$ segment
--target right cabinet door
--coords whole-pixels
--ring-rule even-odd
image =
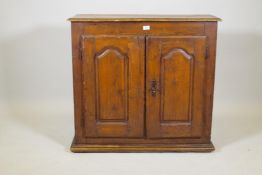
[[[148,138],[199,138],[202,136],[204,115],[204,93],[205,71],[205,66],[206,36],[148,36],[146,39],[146,116],[146,129]]]

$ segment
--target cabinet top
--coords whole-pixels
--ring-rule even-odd
[[[74,22],[80,21],[95,22],[107,22],[105,21],[112,22],[130,21],[143,22],[164,21],[221,21],[221,19],[215,16],[211,15],[141,15],[113,14],[108,15],[104,14],[78,14],[67,20]]]

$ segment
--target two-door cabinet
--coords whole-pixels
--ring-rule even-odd
[[[75,136],[71,148],[72,152],[164,152],[181,151],[208,152],[215,149],[211,141],[211,125],[214,82],[217,24],[220,19],[210,15],[196,15],[180,16],[168,15],[164,16],[144,15],[78,15],[69,19],[71,21],[72,31],[73,73],[75,117]]]

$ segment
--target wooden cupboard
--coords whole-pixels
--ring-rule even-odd
[[[210,15],[167,16],[141,15],[78,15],[69,19],[71,21],[72,31],[73,70],[74,90],[75,122],[75,136],[71,148],[72,152],[166,152],[179,151],[208,152],[215,149],[210,139],[214,82],[217,24],[220,19]]]

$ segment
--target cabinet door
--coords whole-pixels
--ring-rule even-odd
[[[142,137],[144,133],[144,69],[145,65],[144,60],[144,37],[140,36],[118,36],[106,35],[88,36],[82,36],[81,42],[82,48],[82,87],[83,121],[84,135],[87,137]]]
[[[146,125],[147,137],[152,138],[171,138],[188,137],[192,138],[197,137],[201,137],[203,127],[204,111],[204,99],[205,63],[205,45],[206,37],[202,36],[149,36],[146,40],[146,89],[146,118],[147,122]]]

